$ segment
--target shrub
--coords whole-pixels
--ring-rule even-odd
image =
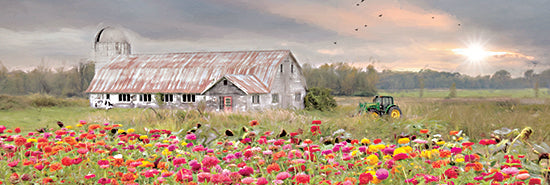
[[[337,106],[336,102],[334,98],[331,94],[331,90],[327,88],[319,87],[314,87],[309,89],[304,101],[306,111],[307,110],[313,110],[328,111],[332,111]]]

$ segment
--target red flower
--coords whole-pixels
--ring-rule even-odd
[[[530,179],[528,184],[531,185],[538,185],[536,184],[540,185],[541,183],[541,179],[537,178],[532,178]]]
[[[215,157],[211,157],[207,156],[201,161],[203,162],[201,162],[204,167],[209,168],[216,166],[220,161]]]
[[[66,156],[67,157],[63,157],[61,161],[64,166],[69,166],[73,164],[73,160],[70,158]]]
[[[14,130],[15,133],[20,133],[21,131],[22,130],[18,127],[17,126]]]
[[[376,139],[372,142],[375,144],[378,144],[382,142],[382,140],[380,139]]]
[[[447,176],[447,177],[452,179],[453,178],[457,178],[459,174],[458,173],[458,167],[454,166],[450,168],[445,171],[445,176]]]
[[[314,120],[313,119],[312,124],[321,124],[321,120]]]
[[[277,172],[281,170],[279,165],[277,163],[273,163],[267,166],[267,171],[268,173]]]
[[[484,145],[498,144],[496,142],[496,141],[489,139],[483,139],[479,141],[479,144]]]
[[[368,173],[362,173],[359,177],[359,179],[360,185],[367,184],[372,180],[373,180],[373,178],[372,174]]]
[[[308,184],[310,181],[310,176],[302,173],[300,174],[295,175],[295,178],[298,184]]]
[[[425,134],[429,132],[429,130],[427,129],[421,129],[420,132],[421,133]]]
[[[313,135],[320,134],[321,134],[320,127],[316,125],[315,126],[311,126],[311,131]]]
[[[27,141],[28,140],[23,137],[17,137],[14,142],[16,146],[21,146],[25,144],[26,144]]]

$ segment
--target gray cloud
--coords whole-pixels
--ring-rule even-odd
[[[550,64],[550,37],[546,36],[550,29],[550,19],[545,18],[550,14],[550,1],[537,0],[531,1],[468,0],[462,1],[444,1],[432,0],[396,1],[370,0],[358,7],[352,1],[330,0],[324,1],[302,0],[259,1],[237,0],[203,0],[115,1],[111,0],[79,1],[54,0],[50,1],[0,1],[0,60],[7,66],[36,65],[45,58],[53,63],[72,63],[66,61],[77,61],[89,55],[94,34],[103,25],[114,25],[128,29],[135,52],[146,53],[209,50],[276,49],[284,48],[291,49],[301,61],[315,64],[329,62],[355,62],[360,65],[375,62],[379,69],[408,69],[429,67],[436,69],[474,74],[461,57],[453,54],[450,49],[464,47],[464,42],[473,37],[487,41],[492,50],[519,53],[533,57],[542,64]],[[512,69],[518,74],[530,66],[525,65],[525,59],[510,57],[488,59],[486,69]],[[492,73],[485,69],[479,73]],[[380,19],[377,14],[385,14]]]

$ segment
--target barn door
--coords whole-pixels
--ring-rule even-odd
[[[226,96],[223,98],[224,102],[224,111],[231,111],[232,109],[232,97],[230,96]]]

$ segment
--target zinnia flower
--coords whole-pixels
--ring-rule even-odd
[[[264,185],[268,184],[268,182],[266,178],[262,177],[261,177],[257,179],[256,185]]]
[[[298,173],[295,177],[296,180],[298,184],[308,184],[310,180],[310,176],[303,173],[299,174]]]
[[[287,172],[283,172],[279,173],[276,177],[277,180],[283,180],[290,177],[291,175]]]
[[[387,177],[388,179],[389,173],[386,169],[382,168],[381,168],[377,170],[376,173],[376,178],[380,180],[385,180]]]

